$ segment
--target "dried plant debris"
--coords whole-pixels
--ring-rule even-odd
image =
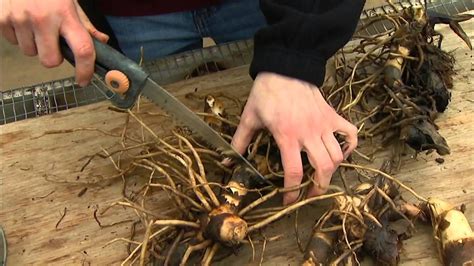
[[[329,73],[322,90],[326,98],[338,112],[360,128],[359,135],[362,139],[379,140],[380,149],[393,147],[393,159],[397,161],[407,146],[418,152],[430,150],[435,150],[442,155],[450,152],[445,139],[440,135],[434,122],[440,113],[444,112],[449,104],[451,97],[450,89],[453,87],[454,57],[441,49],[442,35],[434,30],[434,24],[446,23],[471,47],[469,40],[458,22],[469,20],[472,15],[449,16],[425,10],[423,7],[411,7],[398,14],[387,15],[375,18],[372,20],[386,20],[393,24],[393,29],[373,36],[365,36],[356,32],[354,37],[356,44],[342,50],[336,54],[328,68]]]

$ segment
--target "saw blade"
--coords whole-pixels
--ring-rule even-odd
[[[142,95],[149,99],[158,106],[175,118],[213,148],[238,163],[244,164],[247,167],[254,173],[262,185],[272,185],[274,184],[261,175],[252,164],[233,148],[219,133],[214,130],[190,109],[180,101],[150,78],[148,78],[142,92]]]

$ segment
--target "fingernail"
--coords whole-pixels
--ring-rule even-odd
[[[328,187],[324,187],[318,186],[319,187],[314,187],[314,196],[318,196],[323,195],[328,191]]]

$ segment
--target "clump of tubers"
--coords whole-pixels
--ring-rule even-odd
[[[142,266],[152,261],[155,265],[209,265],[218,259],[230,255],[243,245],[253,246],[253,242],[268,225],[312,202],[323,199],[332,199],[332,205],[316,222],[304,248],[303,265],[357,265],[364,256],[371,256],[378,265],[395,265],[399,262],[401,242],[411,236],[414,220],[427,220],[426,214],[430,214],[443,262],[447,265],[459,265],[473,263],[473,233],[465,216],[451,205],[436,199],[426,200],[387,174],[393,168],[386,162],[379,170],[355,164],[342,163],[341,167],[377,173],[375,175],[363,174],[368,179],[351,187],[344,184],[344,189],[334,186],[336,192],[308,199],[304,198],[304,192],[313,181],[308,178],[314,170],[308,161],[303,158],[305,180],[300,186],[292,189],[301,190],[300,198],[292,205],[264,208],[260,206],[276,195],[290,191],[280,187],[266,187],[243,166],[222,164],[225,155],[210,148],[184,128],[172,128],[171,134],[161,137],[145,123],[143,117],[147,114],[128,110],[118,149],[111,151],[105,150],[92,156],[110,159],[118,172],[113,178],[121,177],[124,181],[123,193],[124,199],[111,205],[132,208],[137,216],[137,222],[145,232],[141,240],[133,232],[130,239],[118,239],[113,241],[125,241],[130,245],[129,254],[123,264],[139,261]],[[394,24],[394,29],[378,36],[355,36],[361,42],[349,51],[343,49],[332,61],[334,74],[321,90],[327,101],[343,116],[359,127],[359,137],[371,140],[379,138],[376,149],[385,149],[390,143],[395,156],[401,156],[407,146],[417,152],[435,150],[441,155],[450,152],[447,142],[438,132],[434,121],[440,112],[444,112],[450,101],[454,70],[454,58],[434,44],[434,22],[452,23],[455,18],[432,17],[425,9],[415,8],[399,14],[392,14],[389,18]],[[208,94],[196,97],[204,107],[198,114],[214,129],[229,141],[237,126],[243,103],[238,99],[230,99],[235,105],[236,112],[229,111],[228,98]],[[260,131],[244,154],[264,176],[276,184],[282,184],[283,171],[277,145],[268,131]],[[168,195],[171,210],[165,215],[157,214],[152,207],[155,193]],[[149,175],[146,184],[138,191],[128,188],[126,178],[132,174],[142,176],[144,172]],[[422,210],[415,204],[405,201],[400,195],[400,186],[409,191],[425,204]],[[132,133],[130,120],[136,122],[141,129],[141,136]],[[365,159],[371,160],[377,151],[368,156],[358,151]],[[187,95],[188,100],[195,95]]]
[[[394,265],[398,263],[402,240],[410,237],[413,226],[412,221],[421,215],[419,208],[407,202],[401,197],[398,186],[391,181],[380,175],[376,175],[368,182],[358,184],[344,195],[335,197],[333,205],[318,221],[313,229],[313,233],[306,247],[304,259],[305,265],[337,265],[357,261],[364,253],[370,255],[379,265]],[[382,167],[385,171],[391,166],[387,160]]]

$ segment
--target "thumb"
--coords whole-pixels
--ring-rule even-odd
[[[109,41],[109,36],[106,34],[99,31],[91,22],[83,10],[80,6],[77,1],[74,1],[79,18],[83,25],[90,34],[96,39],[102,42],[103,43],[107,43],[108,39]]]
[[[255,113],[248,108],[245,108],[241,118],[240,122],[234,135],[231,143],[239,154],[244,154],[248,146],[251,141],[254,134],[257,130],[261,128],[260,123]]]

